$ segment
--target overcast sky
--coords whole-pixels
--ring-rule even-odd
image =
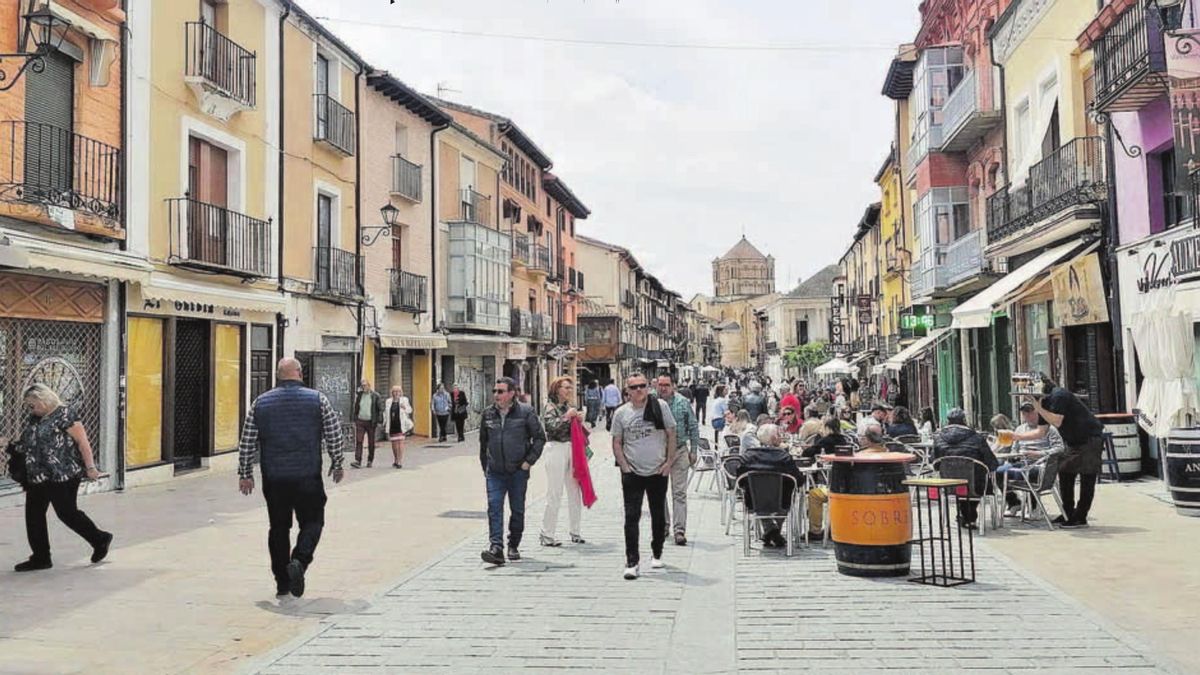
[[[879,199],[872,178],[885,157],[893,134],[893,107],[879,92],[895,46],[912,39],[919,23],[916,0],[396,0],[343,0],[336,2],[302,1],[311,14],[338,19],[325,22],[375,67],[385,69],[425,93],[436,94],[439,82],[457,91],[443,96],[513,118],[554,159],[554,169],[594,213],[578,227],[582,233],[627,247],[666,284],[689,298],[695,292],[711,293],[711,262],[745,235],[777,260],[778,285],[782,291],[841,256],[866,205]],[[581,40],[710,45],[805,46],[813,49],[737,50],[591,45],[430,32],[416,28]]]

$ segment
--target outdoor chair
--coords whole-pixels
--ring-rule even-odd
[[[729,534],[731,524],[735,518],[737,505],[740,500],[739,490],[737,484],[737,474],[743,462],[743,458],[737,455],[730,455],[722,459],[719,466],[719,482],[721,489],[722,511],[722,521],[725,525],[725,535]]]
[[[717,469],[719,462],[719,458],[716,452],[712,448],[708,440],[703,438],[699,440],[697,454],[697,461],[691,468],[691,478],[689,482],[695,481],[695,491],[699,490],[703,480],[703,473],[710,473],[710,489],[717,490]]]
[[[981,536],[986,536],[988,518],[991,517],[993,529],[999,528],[998,517],[1001,513],[997,500],[1003,498],[996,486],[995,475],[983,462],[968,457],[956,456],[947,456],[933,460],[932,467],[941,478],[962,479],[968,480],[966,497],[959,495],[960,501],[976,502],[979,506],[978,522]],[[981,473],[984,477],[984,490],[982,494],[975,494],[975,480]]]
[[[790,557],[793,552],[795,520],[797,515],[796,500],[800,492],[800,487],[794,477],[783,473],[760,471],[751,471],[737,478],[738,491],[749,494],[752,507],[743,507],[743,535],[744,555],[750,555],[752,531],[757,532],[761,523],[771,520],[783,520],[780,531],[786,538],[785,554]],[[789,484],[792,488],[790,499],[785,500],[784,495]]]
[[[1037,462],[1019,468],[1024,477],[1020,479],[1008,478],[1007,489],[1028,496],[1028,500],[1032,500],[1040,511],[1049,529],[1054,530],[1054,525],[1048,513],[1042,500],[1042,496],[1048,493],[1052,495],[1062,514],[1062,507],[1061,499],[1056,488],[1057,477],[1061,457],[1056,453],[1046,456]],[[1022,499],[1022,522],[1026,521],[1028,503],[1027,499]]]
[[[1114,482],[1121,482],[1120,473],[1120,465],[1117,457],[1113,440],[1113,434],[1110,432],[1103,432],[1103,441],[1102,470],[1099,479],[1101,481],[1108,480]]]
[[[740,437],[735,434],[727,434],[723,437],[726,448],[726,454],[740,454]]]

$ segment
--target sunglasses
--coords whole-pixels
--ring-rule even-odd
[[[638,390],[645,389],[649,386],[646,384],[638,384],[634,385],[628,385],[629,390]]]
[[[506,394],[510,392],[506,389],[494,389],[492,394]]]

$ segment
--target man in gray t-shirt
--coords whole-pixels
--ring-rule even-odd
[[[670,473],[676,451],[675,420],[668,405],[661,401],[649,398],[648,381],[642,374],[634,374],[625,381],[630,401],[619,408],[613,417],[612,438],[614,455],[622,473],[622,488],[625,510],[625,531],[627,566],[623,577],[632,580],[639,576],[639,527],[644,496],[651,512],[653,568],[663,568],[661,557],[667,529],[666,500]]]

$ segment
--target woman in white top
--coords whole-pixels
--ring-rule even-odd
[[[391,388],[390,395],[385,401],[383,422],[386,434],[390,440],[394,456],[393,468],[398,469],[402,468],[402,464],[406,435],[411,431],[413,424],[411,418],[412,408],[408,398],[404,395],[402,387],[398,385]]]

